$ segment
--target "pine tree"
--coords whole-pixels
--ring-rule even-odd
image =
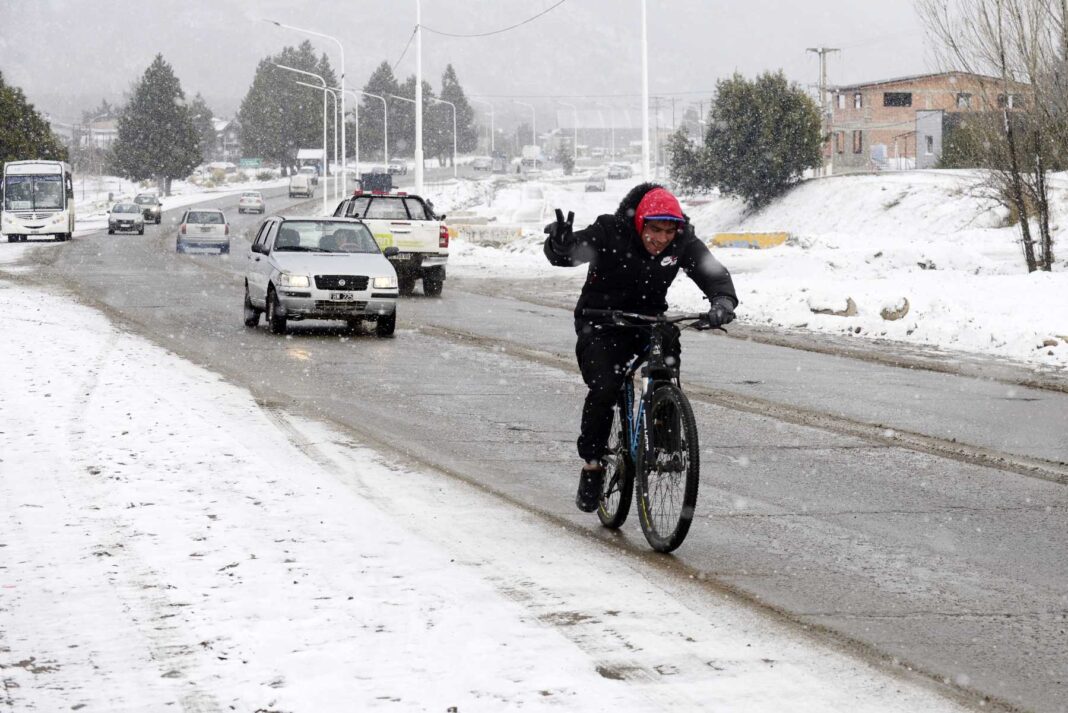
[[[238,116],[241,132],[242,149],[245,155],[257,157],[279,164],[286,169],[295,167],[296,152],[300,148],[322,147],[323,96],[321,91],[298,85],[299,80],[314,85],[318,84],[317,80],[277,68],[276,64],[291,67],[322,76],[329,87],[337,87],[338,80],[325,54],[316,59],[311,43],[306,41],[296,48],[286,46],[279,54],[265,58],[259,63],[251,86],[242,101]],[[328,113],[332,110],[328,100]]]
[[[217,140],[214,122],[214,115],[203,97],[198,93],[188,108],[199,138],[199,148],[203,162],[214,156]]]
[[[0,124],[0,161],[26,160],[31,159],[68,160],[68,152],[53,132],[49,124],[26,99],[20,88],[7,85],[0,72],[0,116],[3,120]]]
[[[469,153],[475,150],[478,140],[478,134],[474,119],[474,113],[460,84],[453,66],[448,64],[443,74],[442,83],[441,98],[456,105],[457,153]],[[447,154],[451,157],[451,133],[452,109],[447,105],[443,105],[448,112],[448,120],[450,140]]]
[[[393,100],[390,107],[390,140],[392,145],[396,134],[398,151],[397,155],[414,156],[415,120],[415,104],[409,101]],[[431,85],[424,80],[423,85],[423,142],[424,156],[437,156],[441,140],[440,116],[430,110],[436,104],[431,101],[434,95]],[[398,89],[397,96],[415,99],[415,76],[411,75]],[[449,118],[449,144],[451,153],[451,112]],[[395,126],[394,116],[398,117]],[[442,106],[448,109],[447,105],[437,105]]]
[[[781,71],[776,73],[766,73],[750,81],[737,74],[730,79],[719,81],[710,117],[710,126],[694,177],[704,189],[714,185],[724,192],[740,196],[751,209],[760,208],[787,190],[799,180],[806,169],[819,167],[822,162],[819,110],[814,101],[798,87],[790,85]]]
[[[162,185],[165,194],[169,195],[171,181],[188,175],[201,160],[200,139],[189,109],[184,103],[185,95],[171,66],[158,54],[134,87],[132,95],[118,119],[118,134],[112,149],[114,167],[123,175],[134,180],[157,179]]]
[[[363,89],[364,92],[385,98],[388,109],[390,156],[411,152],[411,141],[401,137],[398,131],[400,116],[394,109],[399,105],[408,104],[391,98],[390,95],[399,95],[400,91],[396,78],[389,63],[384,60],[372,73]],[[377,98],[364,95],[361,99],[359,107],[359,135],[361,152],[366,155],[382,155],[384,124],[384,119],[382,102]]]

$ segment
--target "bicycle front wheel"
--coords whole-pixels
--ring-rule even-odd
[[[628,516],[632,501],[634,474],[634,463],[630,453],[630,433],[624,399],[620,398],[613,411],[613,420],[608,448],[605,458],[606,464],[604,481],[598,509],[598,516],[601,522],[606,528],[617,529],[622,526]]]
[[[699,448],[696,422],[686,395],[675,384],[665,383],[655,389],[650,400],[649,411],[643,422],[637,461],[638,511],[641,525],[647,540],[655,550],[666,553],[677,549],[685,539],[693,519],[699,482]]]

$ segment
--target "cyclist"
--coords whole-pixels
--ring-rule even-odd
[[[584,309],[618,310],[650,315],[660,314],[667,309],[666,293],[681,267],[711,301],[706,327],[719,327],[732,321],[738,302],[731,277],[698,237],[676,198],[663,186],[644,182],[627,193],[615,213],[602,215],[586,228],[575,232],[572,227],[573,213],[565,221],[562,210],[556,209],[556,221],[546,226],[545,256],[555,266],[574,266],[589,262],[587,277],[575,308],[576,354],[582,377],[588,389],[583,408],[577,446],[582,465],[576,500],[577,507],[586,513],[597,509],[602,488],[605,468],[603,458],[610,435],[613,408],[628,364],[645,346],[645,337],[640,330],[620,328],[582,315]],[[669,347],[670,357],[678,364],[680,349],[677,332]]]

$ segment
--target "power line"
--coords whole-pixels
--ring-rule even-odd
[[[393,66],[393,71],[395,72],[400,63],[403,59],[411,44],[411,43],[415,36],[418,26],[414,26],[412,33],[409,37],[404,49],[396,62]]]
[[[563,4],[567,0],[560,0],[545,10],[527,19],[515,24],[500,29],[482,33],[463,34],[457,33],[450,33],[437,30],[424,26],[422,29],[435,34],[451,37],[467,38],[478,37],[483,37],[498,34],[511,30],[526,24],[544,15]]]

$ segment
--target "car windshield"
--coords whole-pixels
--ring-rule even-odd
[[[118,204],[113,207],[112,212],[115,213],[128,213],[139,214],[140,212],[138,205],[131,203],[125,204]]]
[[[242,194],[242,198],[261,199],[261,194],[254,192],[247,192]]]
[[[222,213],[211,211],[190,211],[186,218],[186,223],[201,224],[224,224],[225,220]]]
[[[368,228],[364,224],[335,221],[309,221],[286,221],[279,231],[274,247],[275,252],[379,253],[378,246]]]
[[[158,202],[156,196],[152,195],[139,195],[134,198],[134,202],[140,205],[153,205]]]
[[[7,176],[4,195],[4,210],[21,210],[64,209],[64,194],[62,176],[58,175],[18,176]]]

